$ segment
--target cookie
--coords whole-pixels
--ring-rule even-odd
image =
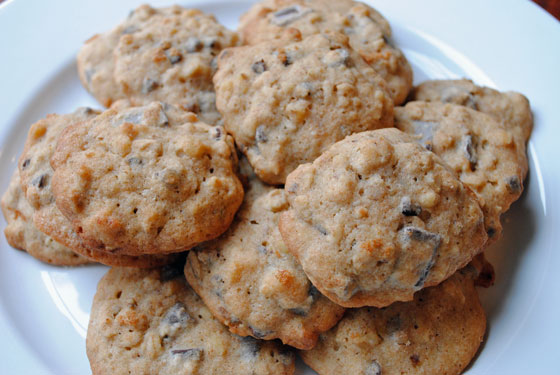
[[[533,126],[533,117],[528,99],[522,94],[515,92],[502,92],[486,87],[477,86],[470,80],[463,79],[461,80],[440,80],[426,81],[415,88],[411,94],[411,99],[421,101],[438,101],[466,106],[472,109],[486,113],[502,123],[513,136],[515,140],[518,153],[518,162],[523,168],[523,179],[528,171],[528,164],[526,152],[526,145],[531,134]]]
[[[352,133],[384,127],[392,126],[393,103],[382,79],[348,46],[346,37],[340,34],[316,35],[300,40],[297,32],[285,36],[289,41],[276,41],[224,50],[218,58],[218,71],[214,77],[218,109],[222,115],[226,130],[234,136],[236,143],[246,156],[260,178],[270,184],[283,184],[287,175],[300,164],[314,160],[330,145]]]
[[[390,42],[391,30],[388,22],[379,12],[365,4],[349,0],[268,0],[256,4],[241,18],[239,29],[245,43],[254,44],[281,38],[282,32],[288,28],[296,28],[304,36],[327,32],[339,32],[348,36],[351,48],[361,55],[365,60],[386,82],[393,96],[396,106],[404,102],[412,86],[413,73],[409,64],[402,52]]]
[[[99,283],[93,303],[87,335],[86,348],[93,374],[294,374],[294,354],[276,342],[264,342],[249,337],[243,338],[230,333],[211,313],[188,285],[182,275],[182,263],[177,269],[169,268],[146,270],[112,268]]]
[[[396,375],[405,374],[436,374],[459,375],[476,354],[485,333],[486,325],[486,318],[470,275],[460,271],[441,284],[418,292],[410,302],[398,302],[384,309],[370,307],[350,310],[334,329],[321,335],[319,342],[313,350],[299,352],[304,361],[321,375],[348,374]]]
[[[154,9],[147,5],[142,5],[130,14],[128,19],[111,31],[91,38],[83,47],[78,56],[78,68],[83,85],[106,106],[118,99],[127,97],[136,105],[146,105],[153,101],[162,101],[179,106],[185,110],[194,112],[204,121],[211,124],[217,123],[220,117],[215,107],[215,95],[212,83],[212,77],[215,71],[215,56],[224,48],[238,45],[237,34],[228,30],[217,22],[214,16],[205,14],[198,10],[173,6],[168,8]]]
[[[189,253],[185,267],[185,274],[189,283],[216,317],[235,334],[269,340],[279,338],[284,343],[300,349],[311,349],[315,344],[319,334],[331,328],[342,316],[344,309],[320,294],[311,284],[299,264],[283,245],[277,226],[279,214],[288,207],[283,190],[265,186],[257,180],[253,179],[242,206],[233,225],[219,239],[205,243]]]
[[[54,171],[52,186],[57,206],[87,247],[116,254],[130,255],[159,254],[184,251],[201,242],[215,238],[228,228],[243,198],[243,188],[235,173],[237,160],[232,138],[225,133],[221,127],[213,127],[198,121],[195,115],[166,104],[155,102],[147,106],[121,109],[110,109],[90,121],[66,128],[60,137],[51,161]]]
[[[375,306],[384,307],[394,302],[411,300],[414,292],[428,286],[437,285],[465,265],[479,252],[486,241],[482,211],[474,194],[466,188],[438,156],[426,150],[410,136],[396,129],[380,129],[356,134],[336,143],[311,164],[302,165],[287,177],[286,188],[290,209],[281,214],[279,225],[282,237],[290,251],[298,258],[311,282],[327,297],[345,307]]]
[[[499,240],[502,230],[500,217],[521,194],[523,190],[524,165],[519,164],[517,144],[514,137],[503,124],[490,116],[463,106],[438,102],[408,102],[404,107],[395,107],[395,127],[416,137],[423,146],[438,155],[459,176],[460,180],[476,194],[484,213],[486,230],[491,241]]]
[[[130,256],[112,254],[87,247],[76,234],[68,221],[60,212],[56,206],[51,186],[53,171],[50,165],[50,161],[60,134],[67,126],[81,123],[96,116],[98,112],[88,108],[81,108],[72,113],[63,115],[52,114],[32,125],[29,131],[23,152],[18,163],[19,170],[23,177],[21,185],[25,191],[32,210],[30,215],[36,228],[61,244],[91,261],[98,262],[112,266],[151,267],[165,265],[177,258],[171,255]],[[113,104],[119,108],[128,108],[130,104],[125,101],[120,101]]]
[[[7,223],[4,233],[7,240],[10,245],[15,248],[26,251],[35,258],[50,264],[62,266],[74,266],[89,263],[88,259],[81,256],[44,234],[35,227],[32,218],[34,211],[27,201],[20,186],[20,179],[18,170],[16,170],[11,178],[8,190],[4,193],[1,203],[2,210]]]

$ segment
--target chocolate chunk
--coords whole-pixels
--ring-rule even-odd
[[[400,206],[400,210],[404,216],[418,216],[422,213],[422,209],[419,205],[415,205],[411,203],[411,201],[409,197],[403,197],[401,200]]]
[[[506,179],[506,181],[507,187],[511,194],[512,193],[518,193],[521,191],[522,187],[521,182],[518,176],[511,176]]]
[[[131,34],[139,30],[138,27],[137,27],[133,25],[130,25],[123,29],[122,34]]]
[[[24,169],[29,166],[30,162],[30,159],[26,159],[22,164],[22,168]]]
[[[417,281],[414,285],[414,287],[420,289],[423,285],[428,276],[430,271],[434,264],[440,244],[442,239],[440,235],[436,233],[429,232],[423,229],[411,226],[403,227],[402,232],[401,232],[406,239],[423,242],[432,242],[433,245],[432,252],[430,259],[428,260]]]
[[[252,68],[253,72],[254,72],[257,74],[261,74],[267,70],[267,67],[263,59],[261,59],[261,60],[254,63],[253,64],[251,68]]]
[[[171,325],[176,324],[184,325],[187,322],[193,320],[193,319],[188,313],[184,304],[180,302],[178,302],[170,308],[166,314],[163,320],[166,323]]]
[[[469,136],[466,136],[463,142],[464,151],[467,159],[469,161],[471,169],[475,171],[476,164],[478,160],[477,158],[475,145],[474,145],[473,141],[473,137],[471,135],[467,135]]]
[[[182,360],[199,361],[201,358],[203,353],[203,349],[195,348],[191,348],[187,349],[174,349],[170,351],[174,355],[180,355]]]
[[[273,333],[273,331],[264,331],[257,329],[253,327],[250,327],[252,334],[255,338],[262,339],[269,335]]]
[[[172,65],[177,63],[181,61],[182,60],[182,56],[181,55],[177,53],[171,54],[167,51],[165,53],[169,61]]]
[[[260,341],[251,336],[248,336],[244,337],[240,337],[240,339],[243,345],[243,350],[246,355],[250,357],[255,357],[261,349],[261,345]]]
[[[299,5],[295,5],[280,10],[274,13],[271,22],[278,26],[285,26],[311,12],[313,10],[309,8],[303,8]]]
[[[365,371],[365,375],[382,375],[381,368],[381,367],[374,359],[366,369]]]
[[[186,42],[185,48],[188,53],[192,53],[200,51],[203,47],[203,43],[198,38],[194,37],[189,37]]]
[[[257,127],[255,137],[257,142],[260,143],[266,143],[268,140],[268,138],[265,131],[265,126],[263,125],[261,125]]]
[[[48,180],[49,176],[46,174],[42,174],[42,175],[35,177],[31,182],[32,184],[40,189],[44,188],[48,184]]]
[[[158,88],[159,85],[158,82],[149,78],[145,78],[143,82],[142,91],[143,94],[147,94],[154,90]]]

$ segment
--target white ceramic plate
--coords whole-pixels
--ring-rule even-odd
[[[560,239],[559,200],[555,194],[560,188],[559,148],[560,24],[535,5],[527,1],[444,0],[414,1],[377,0],[372,3],[392,22],[395,41],[404,51],[414,68],[416,83],[429,78],[468,77],[483,85],[522,92],[530,99],[535,117],[535,127],[529,146],[531,168],[524,195],[505,216],[504,239],[488,254],[497,271],[497,283],[493,288],[480,291],[489,322],[488,336],[477,358],[468,370],[468,374],[559,374],[557,340],[560,335],[560,256],[557,243]],[[79,84],[74,58],[83,42],[94,33],[107,30],[124,18],[140,1],[11,0],[0,4],[0,192],[5,191],[23,145],[29,125],[51,112],[65,113],[84,105],[99,107]],[[4,237],[0,235],[0,374],[86,374],[90,372],[85,350],[85,338],[90,309],[97,282],[107,269],[103,266],[93,266],[69,269],[48,266],[8,246]],[[179,2],[215,14],[227,27],[234,28],[241,13],[249,8],[251,1],[233,2],[199,0]],[[298,374],[313,373],[298,364]],[[152,1],[155,6],[168,5],[168,1]],[[5,221],[1,218],[0,227],[5,228]]]

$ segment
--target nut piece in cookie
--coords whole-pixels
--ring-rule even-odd
[[[300,164],[312,161],[332,144],[355,132],[393,126],[393,102],[384,82],[347,44],[347,38],[340,34],[316,35],[300,40],[297,32],[287,35],[285,40],[266,42],[256,45],[227,49],[222,52],[218,61],[218,71],[214,77],[218,109],[223,117],[225,127],[250,162],[259,178],[270,184],[283,184],[287,175]]]
[[[281,215],[279,226],[283,238],[289,250],[297,257],[311,281],[321,292],[338,304],[348,307],[372,306],[383,307],[397,301],[410,301],[415,292],[425,287],[439,284],[469,262],[482,248],[486,241],[482,211],[474,194],[466,188],[440,158],[417,143],[414,138],[396,129],[381,129],[353,135],[335,144],[311,164],[302,165],[287,178],[286,189],[290,209]]]
[[[201,300],[187,284],[182,274],[183,262],[173,266],[149,270],[112,268],[99,283],[92,307],[86,342],[87,353],[93,374],[158,374],[162,375],[181,374],[294,374],[294,354],[276,342],[264,342],[249,337],[243,338],[230,333],[227,328],[214,318]]]
[[[216,128],[198,121],[195,115],[166,104],[155,102],[147,106],[121,109],[110,109],[88,122],[66,128],[60,138],[51,162],[54,169],[52,186],[57,206],[87,247],[116,254],[132,255],[161,254],[186,250],[201,242],[215,238],[228,228],[243,198],[243,188],[235,173],[237,160],[232,138],[224,133],[217,137]]]
[[[215,107],[215,96],[212,83],[212,77],[216,69],[215,58],[223,48],[234,46],[238,44],[237,34],[228,30],[217,22],[213,16],[194,9],[186,9],[178,6],[156,9],[146,5],[142,5],[130,14],[124,22],[109,32],[95,36],[86,42],[78,56],[78,69],[83,85],[103,104],[108,106],[117,99],[128,98],[136,105],[146,105],[153,101],[163,101],[195,113],[205,122],[215,125],[221,117]]]
[[[528,170],[528,164],[526,150],[526,146],[533,127],[533,117],[528,99],[522,94],[515,92],[502,92],[486,87],[477,86],[470,80],[463,79],[461,80],[440,80],[426,81],[415,88],[411,94],[411,99],[419,101],[436,101],[461,105],[487,114],[503,124],[507,131],[511,133],[514,138],[518,155],[518,162],[522,167],[524,180]]]
[[[283,190],[265,186],[255,178],[253,178],[235,222],[219,239],[205,243],[189,253],[185,267],[185,274],[190,284],[217,318],[236,334],[268,340],[279,338],[283,343],[302,349],[311,349],[315,344],[319,334],[331,328],[342,316],[344,309],[320,294],[311,284],[296,259],[287,250],[281,239],[277,224],[281,212],[288,208]]]
[[[350,310],[334,329],[321,335],[317,345],[313,350],[300,352],[301,358],[321,375],[352,374],[398,375],[403,374],[437,374],[458,375],[471,361],[483,339],[486,327],[486,319],[470,274],[461,270],[439,285],[425,289],[415,294],[413,302],[398,302],[384,309],[370,307]]]
[[[9,244],[18,249],[27,251],[32,256],[44,262],[55,265],[64,266],[74,266],[89,263],[88,259],[79,255],[41,232],[35,226],[32,219],[34,211],[27,201],[20,186],[20,179],[18,170],[16,170],[11,179],[8,189],[2,197],[1,205],[3,213],[7,223],[4,233]]]
[[[404,102],[412,85],[412,70],[403,53],[390,42],[391,30],[386,19],[374,9],[363,3],[350,0],[266,0],[256,4],[241,18],[239,29],[246,44],[256,44],[281,38],[284,31],[288,29],[297,29],[303,37],[329,32],[337,32],[346,35],[349,39],[349,44],[385,81],[394,98],[395,104],[398,105]]]
[[[477,196],[484,213],[486,230],[492,243],[500,238],[502,230],[500,219],[501,214],[508,210],[511,204],[520,197],[523,189],[524,166],[518,160],[519,151],[515,138],[502,123],[490,116],[463,106],[438,102],[408,102],[404,107],[395,107],[395,127],[414,136],[426,148],[438,155]]]

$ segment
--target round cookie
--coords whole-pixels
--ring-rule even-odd
[[[415,295],[412,302],[398,302],[386,308],[380,309],[371,307],[350,310],[334,329],[321,335],[317,346],[312,350],[299,352],[304,361],[321,375],[349,374],[364,375],[399,375],[403,374],[418,375],[431,375],[435,374],[458,375],[471,361],[483,339],[486,327],[486,318],[478,297],[473,281],[469,273],[461,270],[440,285],[422,290]]]
[[[142,5],[130,14],[128,19],[111,31],[88,40],[78,55],[78,69],[84,86],[105,105],[109,105],[117,99],[128,97],[134,105],[146,105],[153,101],[161,101],[176,105],[187,111],[195,112],[205,122],[213,124],[219,122],[220,116],[215,107],[215,95],[212,83],[212,77],[215,71],[214,57],[224,48],[238,45],[238,36],[219,24],[212,15],[207,15],[198,10],[173,6],[168,8],[154,9],[147,5]]]
[[[302,165],[287,178],[286,189],[290,209],[282,214],[279,223],[280,232],[289,250],[298,258],[311,282],[330,299],[345,307],[386,306],[394,302],[411,300],[415,292],[425,287],[437,285],[465,265],[479,252],[486,241],[482,211],[473,193],[465,187],[439,157],[423,148],[410,136],[396,129],[381,129],[356,134],[336,143],[311,164]]]
[[[201,242],[215,238],[227,229],[243,199],[243,188],[235,173],[237,160],[232,138],[219,127],[213,127],[198,121],[195,115],[165,104],[155,102],[147,106],[121,109],[110,109],[88,122],[66,128],[60,137],[51,161],[54,171],[52,187],[58,208],[71,223],[75,231],[89,248],[126,255],[161,254],[186,250]]]
[[[7,223],[4,233],[9,244],[15,248],[26,251],[35,258],[47,263],[60,266],[74,266],[89,263],[88,259],[77,254],[68,248],[50,238],[37,229],[34,224],[32,218],[34,210],[27,201],[20,186],[20,178],[17,168],[10,181],[8,189],[3,195],[1,203],[2,210]]]
[[[230,333],[211,313],[182,277],[182,262],[175,269],[170,267],[150,270],[112,268],[99,283],[92,307],[86,342],[87,353],[93,374],[161,374],[294,374],[294,354],[276,342],[263,342],[249,337],[243,338]]]
[[[459,176],[460,180],[476,194],[484,213],[486,230],[490,239],[494,241],[500,238],[502,228],[500,217],[521,194],[523,189],[524,166],[519,163],[518,156],[519,152],[515,139],[505,126],[490,116],[463,106],[438,102],[408,102],[404,107],[395,107],[395,127],[416,137],[424,147],[438,155]]]
[[[244,203],[236,216],[236,220],[226,233],[216,240],[205,243],[189,253],[185,267],[185,274],[189,283],[217,318],[236,334],[268,340],[279,338],[284,343],[300,349],[311,349],[315,344],[320,333],[329,330],[342,316],[344,309],[320,294],[311,284],[299,264],[283,245],[277,226],[278,217],[288,206],[283,190],[265,186],[254,178],[250,183],[250,189],[246,193]]]
[[[354,52],[347,46],[347,38],[341,34],[313,35],[300,41],[297,31],[292,35],[286,35],[287,41],[277,41],[223,50],[218,59],[219,70],[214,77],[218,109],[223,117],[225,129],[234,136],[236,143],[247,157],[259,178],[270,184],[283,184],[287,175],[300,164],[312,161],[332,144],[352,133],[384,127],[393,126],[393,102],[382,79]]]
[[[385,18],[374,9],[363,3],[350,0],[267,0],[256,4],[241,18],[239,29],[246,44],[255,44],[281,38],[282,32],[288,28],[296,28],[304,36],[328,32],[339,32],[348,36],[351,48],[361,55],[365,60],[386,82],[393,96],[396,106],[404,102],[412,86],[412,70],[403,53],[390,42],[391,32],[389,24]]]
[[[70,114],[62,115],[52,114],[32,125],[29,131],[23,152],[19,161],[19,168],[23,177],[21,185],[26,191],[27,198],[30,203],[30,215],[36,228],[66,247],[90,260],[112,266],[151,267],[167,264],[175,259],[175,255],[154,255],[132,256],[113,254],[86,247],[75,232],[68,221],[57,208],[51,186],[53,171],[50,165],[50,160],[55,148],[59,136],[67,126],[81,123],[96,116],[99,112],[86,108],[81,108]],[[125,101],[119,101],[113,105],[120,108],[127,108],[129,103]]]
[[[533,129],[533,117],[528,99],[522,94],[515,92],[502,92],[486,87],[477,86],[471,80],[463,79],[461,80],[439,80],[427,81],[414,88],[411,94],[411,99],[419,101],[438,101],[466,106],[470,108],[487,114],[500,121],[513,136],[516,143],[518,154],[518,163],[523,167],[523,180],[528,172],[528,164],[526,152],[526,145]]]

